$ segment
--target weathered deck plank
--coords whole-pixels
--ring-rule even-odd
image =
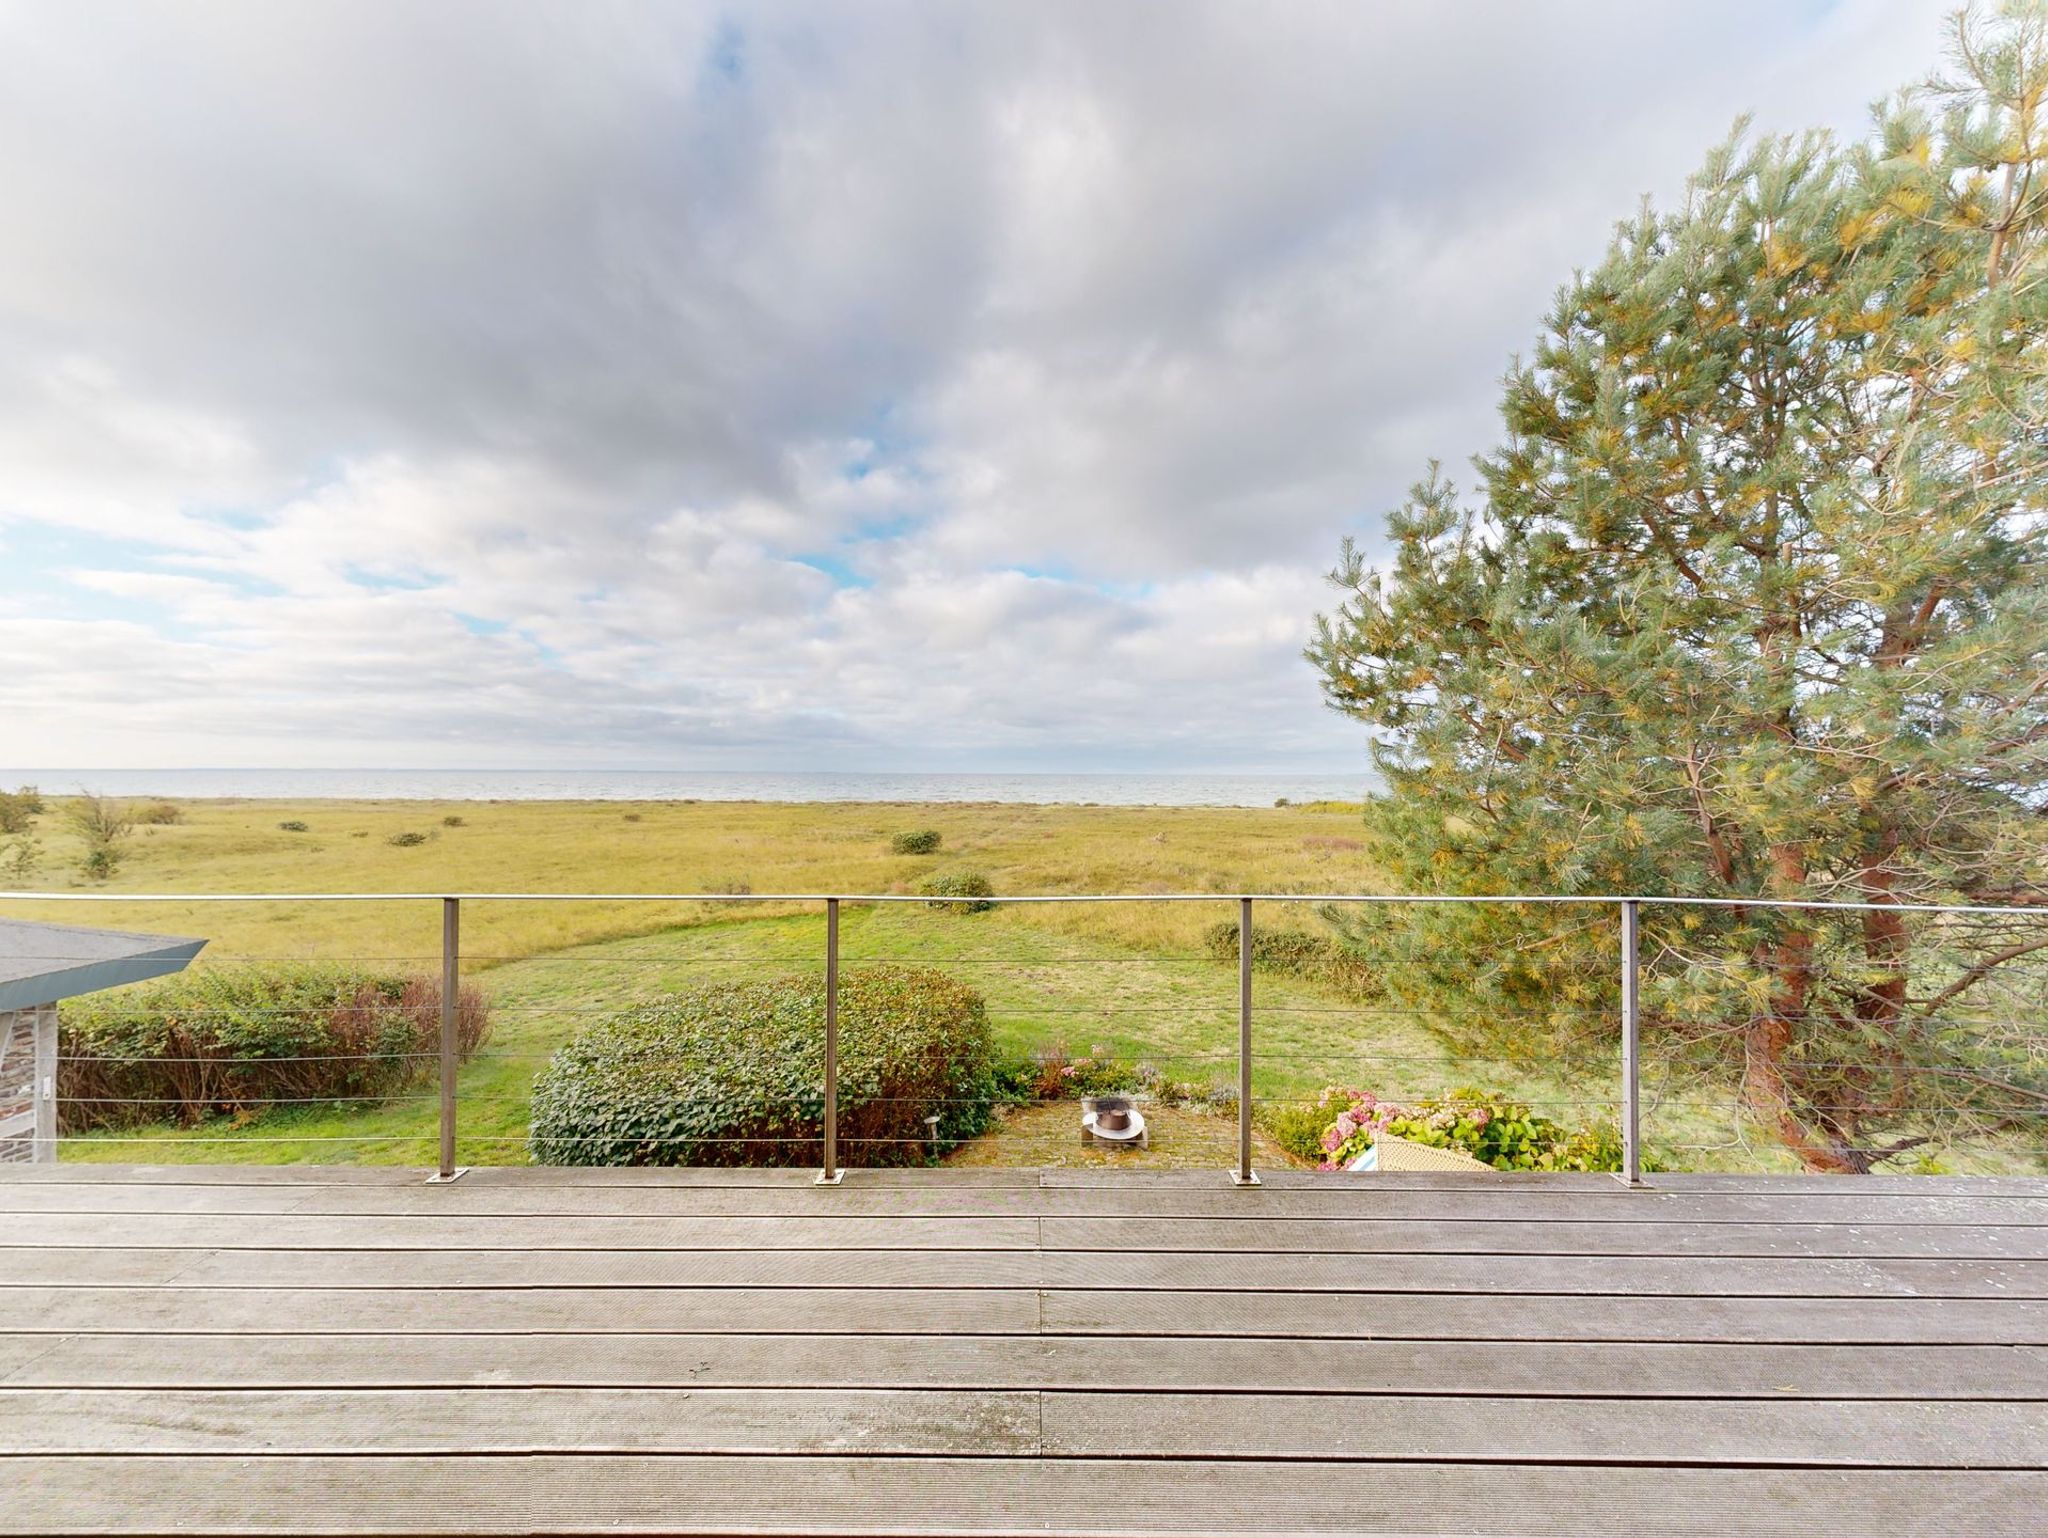
[[[1061,1389],[1106,1391],[1330,1392],[1416,1397],[1588,1396],[1655,1399],[1924,1400],[1932,1383],[1951,1400],[2048,1400],[2048,1347],[1767,1345],[1687,1343],[1217,1338],[1192,1351],[1180,1336],[830,1335],[687,1333],[170,1334],[137,1332],[0,1335],[0,1387],[169,1389],[550,1387]]]
[[[1563,1216],[1534,1220],[1235,1217],[813,1217],[632,1215],[533,1218],[496,1214],[196,1214],[157,1211],[140,1214],[15,1212],[0,1227],[0,1249],[86,1247],[114,1239],[127,1248],[232,1249],[335,1248],[417,1250],[945,1250],[1433,1254],[1988,1259],[2048,1260],[2048,1226],[1581,1221]]]
[[[1247,1191],[1227,1186],[1222,1171],[1107,1168],[1067,1169],[909,1168],[849,1171],[847,1190],[996,1188],[1097,1189],[1120,1191],[1226,1191],[1250,1200],[1281,1190],[1373,1192],[1514,1192],[1525,1201],[1622,1190],[1612,1175],[1559,1173],[1519,1176],[1433,1172],[1376,1173],[1368,1184],[1353,1176],[1297,1169],[1263,1171],[1264,1186]],[[418,1186],[428,1171],[398,1166],[98,1163],[37,1164],[7,1171],[8,1184],[152,1185]],[[1646,1193],[1889,1196],[2048,1199],[2048,1176],[1831,1176],[1658,1173],[1648,1178]],[[812,1186],[814,1168],[626,1168],[483,1166],[448,1191],[496,1185],[515,1189],[655,1187],[665,1189],[800,1189]]]
[[[627,1333],[724,1331],[808,1335],[1056,1332],[1082,1335],[1384,1340],[1389,1339],[2024,1345],[2048,1344],[2048,1301],[2016,1300],[1602,1297],[1433,1294],[990,1289],[736,1289],[522,1286],[467,1288],[46,1287],[17,1291],[17,1322],[47,1331],[343,1333],[426,1331]]]
[[[1612,1181],[1603,1189],[1531,1194],[1509,1180],[1486,1188],[1445,1191],[1390,1190],[1359,1186],[1262,1189],[1249,1195],[1230,1188],[1133,1191],[1115,1187],[850,1187],[785,1186],[689,1188],[692,1216],[848,1218],[1051,1217],[1146,1220],[1272,1218],[1391,1222],[1569,1221],[1703,1226],[1729,1224],[2048,1227],[2048,1198],[1862,1194],[1848,1181],[1810,1193],[1744,1194],[1632,1191]],[[506,1217],[542,1224],[553,1220],[674,1214],[674,1189],[645,1185],[508,1187],[500,1183],[470,1184],[474,1174],[451,1188],[429,1188],[418,1182],[361,1184],[0,1182],[0,1213],[167,1213]]]
[[[613,1286],[1102,1289],[1700,1296],[2048,1298],[2048,1261],[1995,1259],[1566,1255],[1465,1254],[970,1249],[890,1250],[686,1248],[614,1249],[381,1247],[329,1249],[253,1247],[255,1227],[245,1234],[251,1247],[0,1246],[0,1285],[41,1282],[83,1285],[170,1283],[186,1286],[345,1287]]]
[[[1649,1400],[1579,1397],[1532,1406],[1526,1398],[1320,1394],[1111,1393],[1057,1390],[614,1388],[195,1390],[0,1390],[0,1444],[29,1453],[714,1453],[1183,1458],[1282,1457],[1323,1462],[1410,1462],[1450,1456],[1492,1463],[1670,1463],[1678,1447],[1695,1463],[2037,1470],[2048,1460],[2048,1405],[2040,1402]]]
[[[0,1487],[0,1523],[19,1531],[277,1532],[281,1513],[304,1513],[303,1529],[337,1533],[597,1533],[960,1534],[1305,1533],[1461,1534],[1511,1532],[1542,1538],[1653,1532],[1672,1538],[1778,1538],[1802,1532],[1884,1532],[1892,1538],[2038,1538],[2040,1512],[2048,1507],[2048,1476],[2029,1472],[1783,1468],[1642,1468],[1436,1462],[1320,1464],[1308,1478],[1297,1461],[822,1457],[778,1460],[770,1474],[758,1457],[541,1455],[523,1458],[214,1456],[179,1460],[134,1456],[19,1457]]]

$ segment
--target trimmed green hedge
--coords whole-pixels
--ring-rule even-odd
[[[708,986],[607,1020],[557,1051],[535,1082],[529,1147],[536,1163],[579,1165],[809,1165],[822,1157],[824,988],[822,977],[802,975],[762,981]],[[996,1097],[989,1026],[982,996],[936,970],[876,966],[845,972],[839,982],[839,1131],[841,1163],[856,1167],[919,1163],[987,1129]],[[940,1116],[936,1149],[925,1117]]]
[[[166,1120],[196,1122],[211,1114],[255,1114],[273,1103],[373,1099],[434,1079],[438,1072],[440,987],[436,978],[320,965],[204,967],[172,978],[66,1001],[60,1006],[58,1087],[61,1131],[125,1127]],[[466,986],[458,996],[458,1051],[466,1060],[489,1034],[488,1010],[481,991]]]

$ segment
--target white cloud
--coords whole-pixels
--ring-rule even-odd
[[[1028,4],[696,7],[363,0],[142,9],[88,0],[61,8],[0,4],[0,655],[0,701],[21,763],[605,763],[767,767],[1343,767],[1363,759],[1357,730],[1323,713],[1299,650],[1338,536],[1366,534],[1431,455],[1457,462],[1490,439],[1494,381],[1561,281],[1647,189],[1665,197],[1742,109],[1771,127],[1859,126],[1864,102],[1932,64],[1940,11],[1908,0],[1810,10],[1765,0],[1685,5]]]

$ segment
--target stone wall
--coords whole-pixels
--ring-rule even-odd
[[[55,1101],[39,1091],[55,1074],[57,1009],[55,1004],[0,1012],[0,1164],[40,1162],[55,1158]]]

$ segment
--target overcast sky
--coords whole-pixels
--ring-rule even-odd
[[[1743,110],[1765,127],[1862,129],[1869,101],[1937,63],[1944,6],[1924,0],[1485,4],[1137,3],[651,5],[474,3],[0,4],[0,762],[16,767],[262,766],[1351,770],[1365,758],[1361,729],[1325,711],[1300,652],[1341,535],[1379,543],[1384,513],[1433,455],[1459,467],[1494,439],[1497,380],[1562,283],[1648,191],[1666,199]]]

